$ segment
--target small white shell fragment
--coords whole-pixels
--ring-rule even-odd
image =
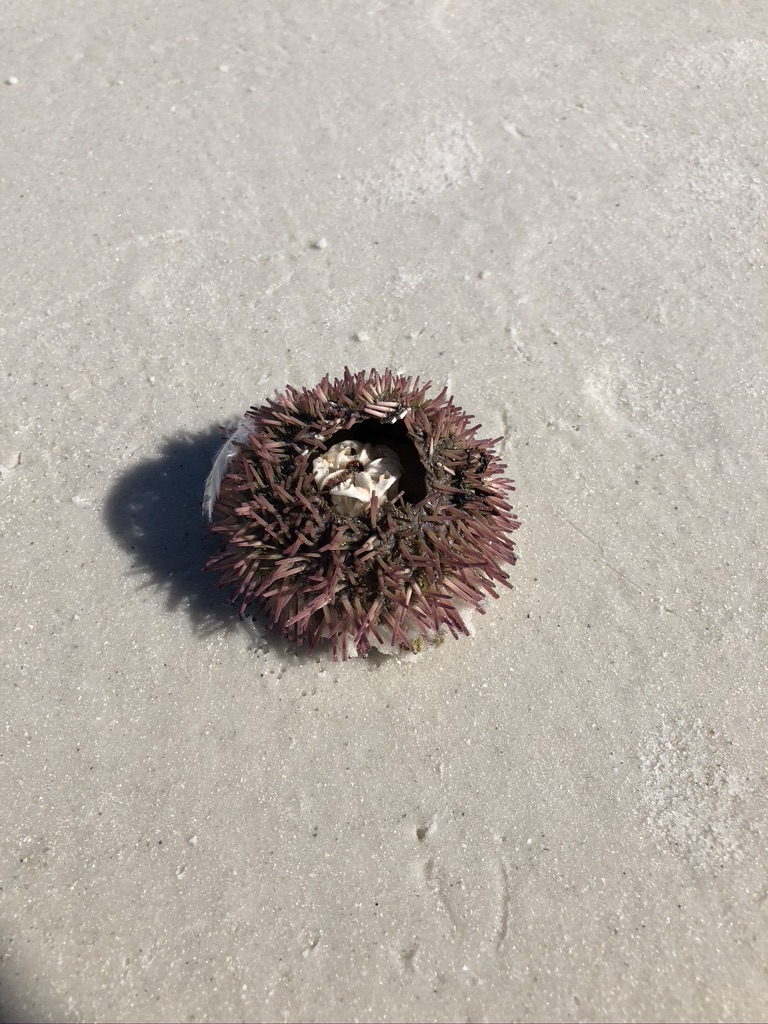
[[[19,81],[18,77],[14,75],[11,75],[6,78],[5,83],[9,86],[13,86],[18,85]]]
[[[329,492],[336,511],[343,515],[353,516],[364,513],[369,507],[375,493],[380,505],[397,494],[402,471],[400,460],[393,450],[383,445],[375,445],[349,440],[335,444],[313,461],[313,476],[318,490]]]
[[[322,250],[328,247],[328,242],[325,237],[321,237],[313,243],[313,247],[319,250]]]
[[[22,452],[16,452],[14,453],[9,453],[9,455],[0,466],[0,480],[11,474],[12,471],[22,464]]]
[[[370,339],[370,334],[364,331],[358,331],[355,335],[355,339],[359,342],[368,342]]]

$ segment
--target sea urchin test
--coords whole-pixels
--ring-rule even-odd
[[[497,585],[510,586],[505,567],[516,563],[512,533],[519,525],[508,500],[513,488],[495,451],[496,440],[477,439],[479,426],[443,392],[428,398],[430,384],[386,370],[354,373],[332,380],[327,376],[313,389],[289,388],[243,416],[215,459],[206,487],[204,507],[221,547],[205,568],[219,574],[220,586],[230,586],[241,613],[264,617],[270,629],[311,652],[320,641],[329,641],[334,657],[366,656],[373,647],[393,653],[418,650],[447,634],[467,634],[466,612],[483,610],[485,598],[497,596]]]
[[[375,496],[379,504],[395,495],[403,469],[395,452],[384,445],[371,445],[349,440],[333,445],[326,453],[315,457],[312,468],[315,482],[319,490],[328,492],[337,511],[344,515],[353,516],[366,511]]]

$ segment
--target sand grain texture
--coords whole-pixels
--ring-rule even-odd
[[[1,753],[0,1020],[764,1020],[768,1011],[768,801],[766,783],[767,288],[766,283],[768,32],[760,3],[450,2],[289,3],[6,0],[0,11],[4,270],[0,284],[0,525],[3,722]],[[491,605],[474,638],[445,645],[413,661],[378,658],[336,666],[323,651],[305,659],[238,618],[199,570],[208,550],[199,526],[202,489],[222,424],[285,384],[309,385],[346,365],[418,373],[450,388],[502,449],[519,488],[516,587]]]

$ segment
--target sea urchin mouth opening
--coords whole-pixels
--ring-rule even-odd
[[[416,651],[445,634],[467,634],[466,610],[482,612],[486,598],[498,596],[497,586],[511,586],[505,567],[514,565],[516,558],[511,534],[519,525],[508,501],[513,488],[495,451],[496,441],[477,439],[478,426],[443,392],[428,397],[429,385],[387,370],[353,373],[347,369],[333,382],[327,375],[314,389],[289,388],[244,415],[218,455],[206,485],[205,507],[221,546],[205,568],[219,574],[220,586],[231,586],[242,614],[263,614],[269,627],[310,652],[323,639],[330,642],[334,658],[368,654],[371,648]]]
[[[337,431],[326,440],[329,448],[341,442],[349,440],[372,446],[383,446],[391,450],[399,461],[401,467],[400,486],[405,501],[413,504],[421,501],[427,496],[426,469],[419,456],[418,450],[409,436],[402,417],[394,423],[386,423],[370,418],[365,419],[348,429]]]
[[[401,464],[393,450],[383,445],[374,445],[351,440],[346,440],[330,446],[324,454],[316,456],[312,464],[313,477],[319,492],[328,494],[336,511],[343,515],[351,516],[365,514],[375,500],[378,508],[396,496],[402,472]]]

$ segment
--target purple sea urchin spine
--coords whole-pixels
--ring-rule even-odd
[[[519,525],[507,498],[514,489],[494,449],[498,440],[477,440],[478,425],[442,391],[436,398],[427,398],[430,383],[384,371],[352,373],[346,368],[343,377],[300,391],[292,387],[247,412],[217,458],[206,486],[205,508],[222,545],[205,568],[220,574],[219,586],[231,586],[242,614],[260,608],[272,630],[311,652],[320,640],[330,640],[334,658],[346,658],[353,650],[364,657],[373,645],[414,651],[446,629],[455,636],[468,632],[461,613],[464,606],[482,612],[486,596],[497,597],[496,585],[510,586],[504,566],[516,561],[511,535]]]

